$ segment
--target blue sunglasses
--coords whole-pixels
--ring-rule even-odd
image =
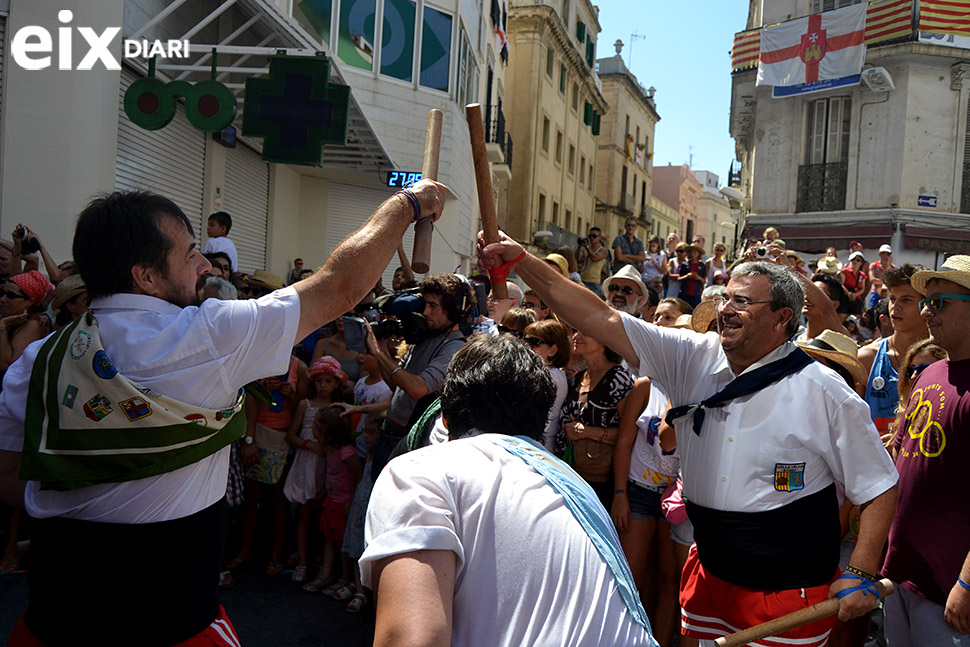
[[[970,301],[970,295],[954,294],[936,294],[920,300],[918,306],[921,311],[924,308],[928,307],[933,311],[937,311],[941,310],[944,304],[944,299],[948,299],[966,301]]]

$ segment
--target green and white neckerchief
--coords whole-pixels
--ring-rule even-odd
[[[166,473],[197,462],[215,453],[245,434],[244,396],[242,390],[233,407],[221,410],[202,409],[162,395],[119,374],[105,352],[94,316],[88,313],[54,334],[43,344],[33,365],[28,392],[20,479],[40,482],[43,489],[70,490],[97,484],[129,481]]]

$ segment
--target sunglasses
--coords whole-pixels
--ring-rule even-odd
[[[931,365],[928,362],[923,364],[913,365],[909,365],[906,370],[906,374],[907,378],[911,379],[918,375],[926,368]]]
[[[548,309],[547,305],[543,303],[523,302],[522,307],[526,309]]]
[[[530,337],[524,337],[523,341],[532,348],[536,348],[544,344],[550,343],[535,337],[528,336]]]
[[[519,339],[524,339],[524,333],[520,331],[509,328],[503,325],[499,324],[497,328],[500,334],[509,334]]]
[[[599,234],[589,234],[588,237],[590,239],[595,239],[599,238]]]
[[[609,292],[619,292],[625,295],[629,296],[635,294],[635,290],[628,286],[618,286],[611,284],[608,289]]]
[[[14,292],[8,290],[4,290],[3,293],[8,299],[26,299],[29,298],[25,295]]]
[[[944,304],[944,299],[948,299],[966,301],[970,301],[970,295],[954,294],[935,294],[935,295],[922,299],[918,303],[919,310],[921,310],[927,307],[933,311],[937,311],[941,310]]]

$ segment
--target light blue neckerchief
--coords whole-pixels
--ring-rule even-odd
[[[524,436],[510,436],[495,434],[482,436],[522,459],[546,479],[556,492],[563,496],[566,505],[586,532],[602,558],[612,573],[620,594],[635,622],[652,634],[647,616],[640,600],[629,566],[622,549],[612,521],[593,491],[583,479],[567,465],[556,458],[535,441]]]

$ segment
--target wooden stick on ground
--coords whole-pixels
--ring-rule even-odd
[[[422,169],[422,179],[438,180],[438,171],[440,151],[440,143],[442,123],[442,110],[433,109],[429,111],[424,157]],[[416,224],[412,254],[411,268],[416,272],[424,274],[428,272],[430,268],[431,245],[433,228],[430,220]]]
[[[497,222],[485,141],[483,124],[480,104],[474,103],[466,106],[466,118],[468,123],[471,147],[472,149],[483,234],[487,244],[499,241]],[[496,300],[507,298],[507,289],[504,280],[492,283],[492,298]]]
[[[769,636],[776,636],[795,628],[829,617],[838,613],[840,602],[838,598],[831,598],[811,606],[727,636],[717,638],[714,643],[718,647],[738,647]],[[894,592],[894,585],[889,579],[882,579],[876,582],[877,588],[881,593],[880,597],[884,598]]]

